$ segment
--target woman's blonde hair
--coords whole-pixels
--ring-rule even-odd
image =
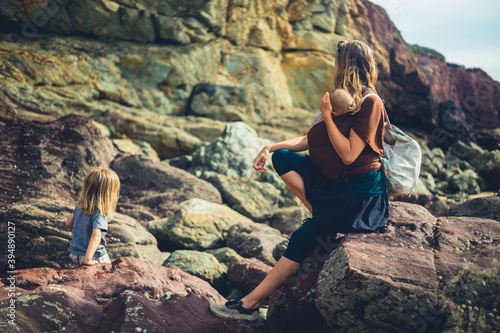
[[[89,171],[84,180],[82,189],[80,192],[77,203],[77,207],[83,211],[86,215],[93,215],[96,207],[100,211],[102,215],[109,217],[115,209],[118,199],[120,188],[120,181],[118,175],[113,171],[107,168],[102,167],[98,167]]]
[[[360,41],[340,41],[337,47],[337,67],[334,82],[335,88],[345,89],[354,97],[354,105],[349,111],[353,114],[359,111],[361,107],[362,95],[362,84],[376,92],[374,85],[378,77],[378,71],[373,50],[370,46]]]

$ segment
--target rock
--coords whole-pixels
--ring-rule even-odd
[[[484,153],[484,149],[483,149],[479,146],[473,142],[469,142],[465,143],[459,140],[457,140],[450,148],[450,153],[456,156],[461,159],[470,160],[472,160],[480,155]]]
[[[481,189],[479,185],[477,180],[480,176],[472,170],[468,170],[458,174],[452,176],[449,181],[449,187],[452,193],[460,192],[464,192],[470,194],[477,194],[481,192]]]
[[[68,287],[77,288],[92,296],[97,298],[100,302],[105,304],[125,290],[132,290],[144,293],[152,299],[158,300],[167,293],[183,295],[192,292],[208,300],[219,302],[223,299],[207,282],[176,269],[159,266],[134,258],[124,257],[116,260],[109,264],[102,264],[91,266],[83,266],[73,269],[36,268],[19,271],[17,277],[19,289],[33,290],[39,287],[54,285],[64,288]],[[94,278],[97,273],[100,279]]]
[[[420,174],[419,181],[420,182],[422,182],[423,186],[431,191],[435,191],[436,186],[434,177],[433,177],[431,173],[426,172],[422,171]]]
[[[227,246],[235,250],[237,253],[246,258],[253,257],[262,261],[267,264],[274,265],[276,261],[273,256],[273,251],[276,245],[285,239],[278,230],[272,228],[266,225],[256,223],[234,224],[229,230],[227,238]]]
[[[450,215],[455,216],[463,216],[483,218],[492,219],[500,221],[500,197],[496,195],[491,196],[476,198],[467,201],[459,205],[454,206],[450,210]]]
[[[251,224],[252,221],[227,207],[200,199],[191,199],[180,204],[174,216],[167,218],[150,222],[148,224],[149,231],[153,233],[163,247],[199,250],[205,250],[219,247],[226,241],[229,229],[234,225],[239,224]]]
[[[244,259],[244,258],[237,253],[237,252],[232,249],[227,247],[223,247],[223,248],[208,250],[205,252],[212,254],[219,262],[224,268],[226,272],[232,264],[240,261]]]
[[[162,161],[168,163],[172,166],[186,171],[191,167],[192,157],[193,156],[187,155],[184,156],[170,159]]]
[[[424,182],[420,179],[418,179],[417,183],[413,191],[414,194],[417,194],[430,195],[432,194],[429,190]],[[428,183],[430,179],[427,179]],[[432,185],[432,182],[431,184],[428,185]]]
[[[15,202],[32,198],[46,197],[62,201],[75,200],[82,185],[85,175],[92,167],[107,166],[117,153],[110,140],[102,134],[90,119],[81,116],[69,115],[52,122],[25,122],[9,123],[0,133],[2,144],[0,148],[1,163],[0,168],[1,179],[0,208]]]
[[[489,288],[489,294],[498,294],[498,276],[491,279],[492,270],[498,270],[500,265],[494,261],[499,251],[490,239],[500,231],[500,224],[494,221],[471,218],[441,217],[437,221],[421,207],[402,203],[391,203],[391,218],[382,233],[362,234],[350,234],[328,258],[318,278],[315,302],[318,309],[332,329],[363,331],[374,330],[385,332],[396,330],[417,331],[423,328],[429,331],[455,331],[470,318],[467,312],[460,311],[464,298],[464,290],[477,296],[472,304],[478,309],[478,316],[466,325],[473,330],[487,331],[495,328],[495,323],[485,319],[495,299],[486,296],[483,288]],[[465,275],[473,277],[476,282],[465,284]]]
[[[210,1],[202,5],[191,6],[187,3],[183,6],[175,6],[160,1],[131,3],[113,2],[102,3],[88,0],[75,4],[66,5],[58,4],[21,4],[24,8],[26,5],[28,10],[23,12],[17,11],[14,3],[8,3],[0,9],[2,14],[8,15],[9,19],[15,22],[29,22],[30,31],[23,31],[23,37],[17,38],[30,38],[32,33],[38,33],[38,28],[57,33],[80,35],[79,34],[89,35],[106,39],[118,39],[142,42],[152,42],[156,40],[163,40],[185,44],[213,39],[215,35],[224,31],[225,22],[222,18],[227,9],[227,2]],[[175,19],[188,9],[184,7],[188,5],[191,11],[188,19]]]
[[[478,156],[473,160],[471,162],[472,165],[483,178],[488,185],[488,188],[492,190],[496,190],[500,188],[500,150],[492,150],[494,151],[486,152]]]
[[[279,207],[294,207],[304,205],[291,190],[287,186],[276,172],[268,172],[261,174],[258,179],[259,181],[268,183],[272,185],[279,190],[280,190],[281,194],[279,197]],[[277,140],[276,142],[284,141],[282,140]]]
[[[311,217],[311,213],[303,206],[296,207],[292,207],[282,208],[277,211],[273,216],[271,220],[271,226],[276,229],[285,234],[290,234],[294,232],[303,222],[305,218]]]
[[[154,149],[152,148],[150,144],[144,141],[133,141],[127,138],[123,139],[112,139],[113,143],[117,148],[122,153],[135,155],[142,154],[154,160],[160,161],[158,155]]]
[[[35,267],[52,267],[57,268],[75,266],[69,257],[70,242],[73,236],[70,229],[63,224],[74,209],[73,205],[48,199],[34,199],[12,205],[6,210],[0,213],[1,221],[10,221],[15,228],[16,242],[16,268],[21,269]],[[161,264],[160,253],[158,249],[156,239],[142,226],[134,219],[116,212],[109,224],[109,228],[106,237],[106,248],[112,260],[124,256],[136,257],[154,264]],[[7,245],[8,224],[3,222],[0,226],[1,233],[0,238]],[[7,265],[7,256],[0,260],[0,265],[4,267]]]
[[[230,177],[210,172],[204,172],[200,177],[213,184],[220,192],[223,200],[227,205],[236,211],[254,221],[263,221],[269,219],[277,210],[281,192],[272,185],[268,183],[260,182],[249,178],[235,177]]]
[[[13,298],[1,297],[0,304],[6,309],[10,304],[10,300],[14,300],[15,308],[15,316],[12,325],[7,320],[0,322],[0,330],[3,332],[27,332],[32,331],[34,326],[41,331],[46,331],[89,332],[98,330],[103,316],[103,311],[98,302],[90,296],[86,295],[84,291],[74,287],[61,287],[55,283],[47,286],[37,288],[31,292],[25,291],[17,292]]]
[[[33,326],[42,331],[55,331],[81,332],[100,331],[104,332],[117,331],[137,331],[138,326],[142,330],[154,331],[160,326],[164,332],[202,331],[211,332],[237,332],[241,329],[251,332],[264,332],[262,324],[257,322],[250,324],[218,318],[209,313],[209,302],[221,303],[225,301],[207,282],[178,270],[155,265],[133,258],[121,258],[110,264],[102,264],[90,267],[84,266],[74,269],[36,268],[18,271],[16,278],[17,283],[15,300],[16,308],[16,326],[22,330],[32,330]],[[5,310],[10,300],[4,287],[0,293],[0,303]],[[0,330],[5,331],[12,330],[7,321],[1,321]],[[2,285],[9,282],[5,278],[1,278]],[[176,318],[190,317],[181,321]]]
[[[120,155],[109,165],[118,175],[122,184],[120,194],[120,203],[118,207],[118,211],[136,218],[141,221],[145,221],[172,215],[180,203],[192,198],[198,198],[218,203],[222,202],[220,194],[211,184],[197,178],[185,171],[173,167],[166,163],[152,160],[142,155]]]
[[[385,97],[388,110],[396,124],[434,127],[432,142],[446,149],[448,137],[469,141],[483,136],[482,129],[499,127],[498,112],[500,85],[484,72],[446,63],[444,57],[435,51],[406,43],[383,9],[369,2],[298,2],[291,5],[283,1],[251,2],[206,1],[201,4],[186,0],[173,4],[156,1],[131,3],[88,0],[69,5],[9,1],[1,6],[0,13],[9,28],[2,41],[4,51],[2,75],[10,79],[3,82],[2,100],[9,120],[20,115],[29,119],[51,117],[69,112],[92,114],[113,131],[113,121],[104,119],[119,109],[128,115],[127,120],[118,122],[115,129],[131,138],[149,142],[162,159],[189,154],[197,143],[206,144],[204,140],[184,129],[168,125],[169,114],[183,115],[193,87],[201,83],[241,88],[254,92],[258,122],[276,122],[281,126],[289,111],[304,107],[313,115],[317,110],[316,102],[332,81],[336,41],[344,39],[370,41],[381,69],[377,89]],[[144,117],[156,120],[149,124],[132,119]]]
[[[330,69],[334,67],[335,61],[334,57],[317,52],[293,52],[284,54],[282,63],[282,67],[287,79],[294,106],[311,111],[308,126],[318,109],[318,104],[325,91],[331,90],[331,83],[333,79],[334,72]],[[332,44],[323,44],[327,46]]]
[[[332,332],[326,322],[317,309],[314,301],[316,294],[316,283],[317,277],[323,267],[323,263],[328,254],[316,252],[316,257],[312,254],[304,261],[299,269],[292,277],[288,279],[276,290],[271,295],[269,299],[268,324],[270,332],[323,332],[328,333]]]
[[[241,87],[229,86],[221,86],[205,83],[200,83],[193,87],[189,100],[187,110],[187,114],[204,117],[224,121],[246,121],[255,122],[262,119],[256,114],[255,97],[252,91]]]
[[[226,270],[213,255],[209,253],[190,250],[178,250],[173,252],[163,264],[164,267],[177,268],[185,272],[200,278],[206,281],[216,288],[223,287]]]
[[[257,173],[252,167],[254,159],[263,147],[271,142],[267,141],[258,137],[256,132],[251,127],[244,123],[236,122],[237,123],[228,124],[220,137],[212,143],[206,146],[199,146],[193,153],[192,165],[189,171],[199,177],[203,171],[211,171],[231,177],[257,177]]]
[[[456,205],[454,202],[445,198],[429,194],[415,193],[409,196],[405,195],[392,196],[391,201],[400,201],[420,205],[424,207],[433,215],[437,217],[442,216],[448,216],[449,214],[450,208]]]
[[[244,290],[247,293],[251,292],[267,275],[271,271],[272,267],[266,264],[261,261],[254,258],[247,259],[243,259],[237,262],[232,264],[227,272],[227,277],[229,282]]]
[[[288,246],[289,240],[287,239],[283,240],[280,243],[276,244],[275,248],[273,250],[273,256],[276,261],[277,261],[282,257],[286,250]]]
[[[265,332],[263,325],[260,321],[251,322],[228,320],[223,320],[211,314],[208,301],[191,292],[184,296],[174,295],[162,302],[152,301],[142,294],[134,291],[127,290],[122,293],[105,308],[102,323],[102,330],[106,332],[156,332],[160,327],[162,332],[172,333],[177,332],[239,332],[243,330],[247,332]]]

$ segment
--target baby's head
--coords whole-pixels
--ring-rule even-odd
[[[330,92],[330,100],[332,108],[332,114],[335,116],[350,112],[354,107],[354,99],[346,90],[342,89],[335,89]]]

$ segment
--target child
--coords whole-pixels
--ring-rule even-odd
[[[341,115],[350,112],[354,107],[354,99],[346,90],[342,89],[335,89],[329,92],[330,97],[330,101],[332,108],[332,117]],[[310,126],[310,128],[319,123],[323,121],[323,117],[320,111],[314,118]]]
[[[108,228],[108,219],[115,208],[118,200],[120,186],[120,182],[116,173],[108,168],[99,167],[90,171],[85,177],[83,187],[79,195],[77,204],[73,212],[68,218],[65,225],[73,230],[73,238],[70,244],[70,257],[74,263],[89,265],[93,265],[97,263],[111,263],[110,259],[105,248],[106,243],[104,238]]]

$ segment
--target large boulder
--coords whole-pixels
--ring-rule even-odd
[[[228,232],[231,227],[236,224],[251,224],[252,221],[226,206],[199,199],[191,199],[180,204],[174,216],[149,222],[147,226],[149,230],[160,241],[160,246],[169,248],[178,249],[206,250],[216,248],[222,246],[227,238]]]
[[[227,239],[227,246],[233,249],[241,255],[246,258],[254,257],[262,261],[267,264],[274,265],[276,261],[273,255],[273,251],[277,244],[285,240],[285,239],[278,230],[263,224],[257,223],[248,223],[246,224],[235,224],[229,229]]]
[[[271,271],[272,267],[254,258],[246,258],[232,264],[227,272],[227,278],[229,282],[235,285],[243,290],[248,293],[258,286],[267,275]]]
[[[261,119],[256,113],[255,106],[256,97],[253,94],[253,90],[249,90],[241,87],[231,86],[222,86],[205,83],[201,83],[194,86],[188,103],[188,114],[224,121],[248,121],[252,120],[257,121]]]
[[[118,207],[118,211],[136,218],[141,221],[145,221],[172,215],[181,202],[194,198],[198,198],[217,203],[222,202],[219,192],[209,183],[199,179],[185,171],[171,166],[167,163],[153,160],[142,155],[120,155],[109,165],[118,175],[122,184],[120,192],[120,203]]]
[[[499,254],[493,239],[500,231],[500,223],[490,220],[471,218],[443,217],[437,220],[421,207],[402,203],[392,203],[389,223],[381,233],[349,235],[325,262],[317,281],[316,306],[331,328],[340,331],[359,331],[374,330],[381,332],[404,330],[409,332],[428,331],[445,331],[450,332],[460,329],[487,331],[498,329],[498,323],[490,314],[499,300],[489,295],[498,295],[500,265],[495,259]],[[475,313],[474,317],[465,310],[469,305]],[[477,296],[466,300],[468,294]]]
[[[33,121],[2,124],[0,132],[0,154],[2,162],[0,168],[1,180],[0,207],[25,199],[45,197],[64,201],[75,200],[82,185],[85,175],[92,167],[103,166],[108,166],[117,153],[110,139],[104,136],[91,120],[85,117],[74,115],[69,115],[52,122],[45,122]]]
[[[263,147],[271,142],[259,138],[255,130],[245,123],[237,122],[236,123],[228,124],[220,137],[212,143],[208,145],[198,147],[193,153],[193,159],[190,171],[197,176],[201,175],[203,171],[211,171],[232,177],[238,176],[241,177],[257,177],[258,173],[252,167],[254,159]]]
[[[478,172],[484,178],[487,183],[489,188],[497,191],[500,187],[500,150],[494,150],[492,151],[483,153],[472,160],[471,163]]]
[[[223,201],[231,208],[254,221],[263,221],[268,219],[273,216],[277,209],[281,196],[281,192],[271,184],[266,182],[262,182],[249,178],[231,177],[211,172],[204,172],[201,177],[214,185],[218,189],[221,194]]]
[[[18,271],[16,277],[16,295],[12,298],[8,296],[9,280],[5,276],[0,283],[0,303],[5,310],[11,299],[15,299],[16,309],[15,327],[11,325],[5,320],[0,323],[0,330],[11,333],[13,327],[19,332],[30,331],[35,327],[38,331],[96,332],[125,331],[155,331],[160,327],[163,332],[182,332],[187,331],[202,332],[237,332],[242,328],[250,332],[263,332],[262,324],[256,322],[251,325],[241,322],[220,319],[212,315],[208,308],[210,302],[224,303],[224,298],[206,282],[179,270],[155,265],[133,258],[121,258],[110,264],[101,264],[89,267],[85,266],[73,269],[36,268]],[[188,320],[177,320],[188,316]]]
[[[208,250],[207,249],[206,253],[212,254],[219,262],[224,268],[226,272],[228,272],[227,271],[231,265],[244,259],[244,258],[237,253],[237,252],[232,249],[228,247],[225,247],[216,249]]]
[[[57,268],[73,266],[73,262],[69,259],[69,250],[72,237],[71,229],[67,228],[64,223],[75,207],[62,202],[46,199],[32,200],[15,204],[0,213],[1,226],[0,240],[7,245],[8,231],[15,230],[15,255],[16,263],[15,267],[20,269],[36,267],[52,267]],[[135,257],[157,265],[162,263],[156,239],[141,225],[135,219],[115,212],[108,226],[108,232],[106,236],[106,247],[111,260],[124,256]],[[7,263],[7,256],[0,258],[0,265],[5,267]]]
[[[500,221],[500,195],[494,195],[492,196],[488,196],[471,199],[459,205],[454,206],[450,210],[450,215],[454,216],[473,217],[493,219],[499,221]]]
[[[285,234],[292,234],[303,222],[305,218],[311,217],[311,214],[303,204],[302,206],[290,207],[278,209],[271,219],[271,226],[276,229]]]
[[[163,266],[173,268],[178,268],[185,272],[200,278],[208,282],[217,289],[221,288],[224,284],[227,271],[212,254],[208,253],[191,250],[177,250],[172,253],[163,264]]]

